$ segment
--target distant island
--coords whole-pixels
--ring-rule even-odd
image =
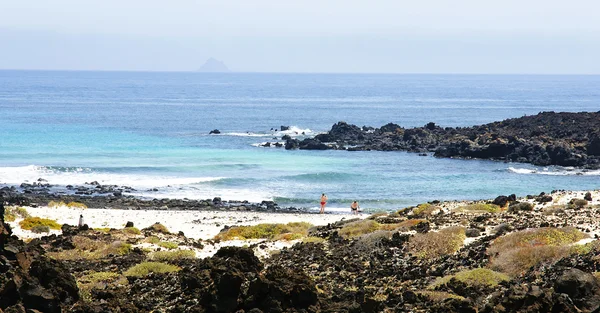
[[[211,57],[196,71],[203,72],[230,72],[229,68],[221,61],[215,59]]]

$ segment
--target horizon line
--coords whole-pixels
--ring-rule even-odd
[[[186,73],[209,74],[314,74],[337,75],[521,75],[556,76],[560,75],[571,76],[595,76],[600,75],[600,73],[530,73],[526,72],[520,73],[516,72],[512,73],[497,72],[480,73],[466,72],[462,73],[458,72],[377,72],[326,72],[328,71],[321,72],[267,71],[237,71],[215,72],[206,72],[195,70],[139,70],[117,69],[22,69],[0,68],[0,71],[28,71],[32,72],[36,71],[41,72],[120,72],[143,73]]]

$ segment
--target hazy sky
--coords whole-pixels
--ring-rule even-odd
[[[223,61],[234,71],[283,72],[384,72],[407,73],[600,73],[600,0],[421,0],[417,1],[387,0],[342,1],[334,0],[239,0],[235,1],[147,0],[0,0],[0,68],[11,69],[128,70],[173,71],[196,70],[211,56]]]

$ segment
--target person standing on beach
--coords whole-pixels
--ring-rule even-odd
[[[353,201],[351,205],[351,210],[353,215],[357,215],[358,214],[358,210],[360,207],[357,201]]]
[[[323,193],[321,197],[320,204],[321,205],[320,208],[320,214],[323,214],[324,212],[325,207],[327,202],[327,196]]]

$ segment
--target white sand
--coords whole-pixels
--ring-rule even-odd
[[[186,237],[197,239],[212,239],[225,226],[255,225],[262,223],[274,223],[307,222],[317,226],[324,225],[345,219],[368,216],[368,214],[361,214],[357,216],[349,214],[335,214],[281,213],[247,212],[217,211],[186,211],[140,210],[100,209],[75,209],[64,207],[53,208],[45,207],[32,208],[26,207],[30,215],[55,220],[60,224],[77,225],[81,213],[84,217],[84,222],[92,228],[101,228],[105,227],[119,229],[123,228],[127,221],[132,221],[135,227],[141,229],[158,222],[164,225],[173,233],[183,231]],[[29,238],[43,236],[34,234],[29,231],[23,231],[18,226],[19,219],[11,224],[16,235],[22,238]]]

